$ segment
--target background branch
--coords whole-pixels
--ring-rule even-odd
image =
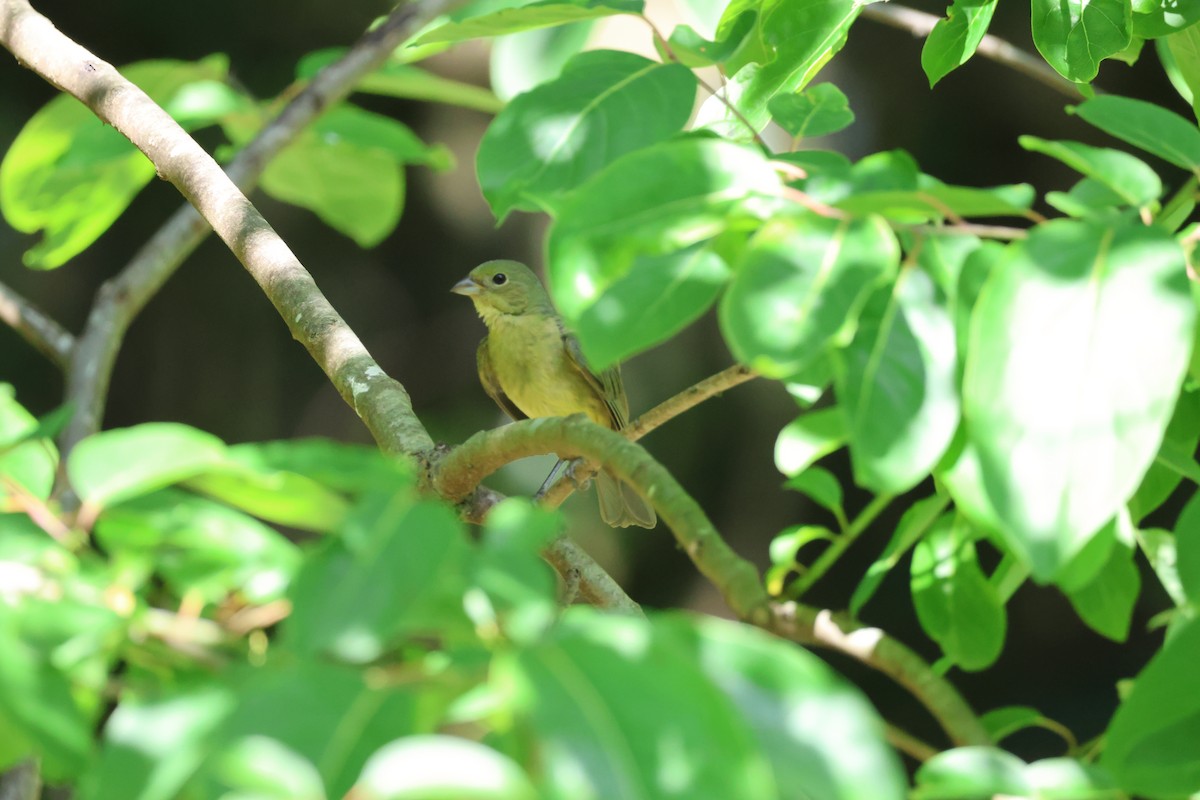
[[[75,343],[74,337],[46,314],[5,284],[0,281],[0,320],[8,325],[30,344],[62,369],[66,366]]]
[[[981,41],[976,51],[979,55],[1008,67],[1056,91],[1073,100],[1085,99],[1077,86],[1059,74],[1041,58],[1023,51],[1005,40],[987,33]],[[926,38],[940,17],[903,6],[890,3],[873,3],[863,7],[862,16],[877,22],[906,31],[919,38]]]
[[[78,441],[101,428],[111,374],[125,334],[136,316],[212,230],[207,222],[191,203],[185,203],[160,227],[119,274],[102,285],[66,371],[66,395],[74,404],[74,415],[59,440],[63,452],[68,452]],[[446,0],[425,0],[395,9],[384,22],[368,31],[343,57],[320,71],[226,167],[226,174],[243,193],[251,191],[269,162],[327,109],[344,99],[364,76],[378,68],[396,48],[446,7]]]

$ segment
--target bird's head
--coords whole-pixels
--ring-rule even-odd
[[[488,261],[473,269],[468,276],[454,285],[451,291],[471,298],[477,310],[486,322],[500,315],[519,315],[531,311],[553,311],[549,299],[537,276],[526,266],[518,262],[506,260]]]

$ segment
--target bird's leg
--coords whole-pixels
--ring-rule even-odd
[[[585,489],[590,481],[590,479],[581,482],[577,480],[574,473],[577,465],[583,463],[583,459],[578,458],[569,460],[559,458],[535,496],[535,500],[541,499],[564,471],[568,480],[579,490]]]

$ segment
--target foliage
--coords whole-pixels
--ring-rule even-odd
[[[810,141],[853,123],[850,101],[832,84],[811,82],[845,42],[864,6],[851,0],[738,0],[652,41],[661,58],[583,48],[593,19],[643,13],[638,0],[477,1],[429,25],[359,88],[495,111],[474,166],[497,220],[519,210],[549,215],[545,262],[553,298],[597,369],[666,341],[714,307],[733,356],[798,396],[797,419],[780,432],[775,459],[789,486],[833,512],[838,530],[798,523],[776,538],[765,585],[779,599],[799,599],[888,504],[905,495],[908,512],[846,603],[859,616],[886,575],[907,562],[917,619],[951,666],[974,672],[994,665],[1009,630],[1005,602],[1026,579],[1059,588],[1094,631],[1123,642],[1142,589],[1141,558],[1170,599],[1165,644],[1131,684],[1098,745],[1029,764],[996,746],[945,749],[914,772],[914,798],[1182,796],[1200,791],[1200,632],[1200,519],[1195,338],[1194,246],[1200,127],[1172,111],[1138,99],[1096,95],[1072,112],[1114,140],[1112,148],[1023,136],[1021,144],[1080,173],[1073,189],[1043,196],[1055,219],[1036,212],[1033,186],[948,186],[898,149],[851,160]],[[37,753],[49,779],[77,784],[81,797],[340,797],[353,787],[360,797],[902,797],[906,781],[875,713],[852,686],[804,651],[743,625],[671,612],[627,619],[557,605],[555,581],[537,554],[558,532],[558,517],[514,500],[497,507],[476,536],[443,503],[420,496],[406,467],[354,448],[304,441],[232,446],[183,425],[153,424],[95,434],[58,465],[51,420],[40,425],[5,389],[0,409],[0,767]],[[152,167],[73,101],[60,97],[31,118],[0,166],[0,209],[17,230],[46,232],[26,263],[54,269],[94,242],[153,175]],[[268,168],[263,190],[307,209],[363,247],[381,241],[402,213],[405,164],[451,167],[444,148],[427,145],[401,124],[346,103],[325,116]],[[1048,64],[1087,93],[1100,65],[1154,38],[1187,102],[1200,77],[1192,46],[1200,4],[1120,0],[1032,4],[1032,39]],[[271,106],[230,87],[223,58],[147,63],[125,71],[189,129],[219,125],[234,151],[261,127]],[[932,84],[969,59],[985,34],[996,3],[954,2],[927,39],[921,62]],[[412,66],[424,57],[471,38],[496,38],[493,81],[506,102]],[[847,448],[856,484],[875,499],[850,518],[838,480],[815,462]],[[1171,531],[1140,526],[1181,484],[1193,497]],[[1024,706],[985,717],[994,738],[1050,721]],[[60,473],[82,504],[68,515],[53,488]],[[301,81],[337,54],[322,51],[299,65]],[[696,70],[712,65],[721,79],[711,90]]]

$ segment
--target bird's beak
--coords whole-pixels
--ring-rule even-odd
[[[468,277],[461,280],[452,287],[450,291],[453,293],[468,296],[474,296],[480,294],[482,287],[471,278]]]

